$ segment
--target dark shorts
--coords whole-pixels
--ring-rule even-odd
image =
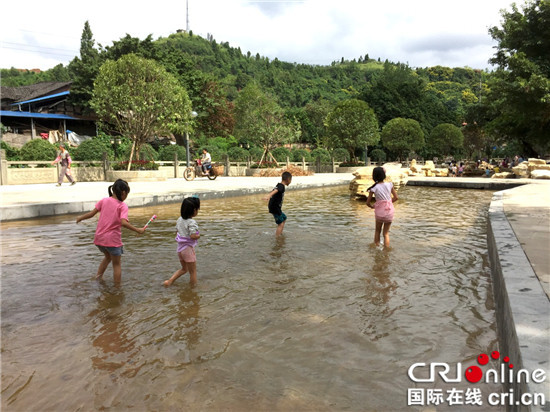
[[[106,252],[113,256],[120,256],[124,253],[123,250],[123,246],[117,247],[108,247],[97,245],[96,245],[98,249],[104,253]]]
[[[281,213],[279,214],[272,213],[273,216],[275,220],[275,223],[278,225],[286,221],[287,217],[283,212],[279,212]]]

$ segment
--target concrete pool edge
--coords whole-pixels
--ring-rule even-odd
[[[488,224],[488,250],[490,261],[498,335],[501,353],[513,360],[515,370],[526,369],[531,373],[537,369],[543,369],[546,374],[546,381],[539,383],[515,383],[505,390],[513,389],[517,400],[520,394],[543,393],[547,404],[540,406],[519,406],[513,410],[547,411],[550,405],[550,384],[548,380],[550,373],[550,353],[549,338],[550,302],[504,211],[504,192],[509,192],[513,189],[494,193],[489,209]]]

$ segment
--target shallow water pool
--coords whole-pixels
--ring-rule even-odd
[[[204,201],[197,219],[202,234],[197,251],[199,285],[191,289],[187,276],[179,279],[171,289],[161,285],[179,266],[174,239],[179,204],[129,210],[132,224],[144,224],[153,213],[159,215],[143,237],[124,231],[125,254],[122,259],[122,288],[114,288],[110,266],[101,282],[93,279],[102,256],[93,244],[95,218],[77,225],[71,215],[2,224],[2,409],[7,411],[119,409],[152,410],[398,410],[407,408],[407,388],[415,388],[406,371],[415,361],[473,364],[477,355],[497,349],[497,344],[486,242],[487,210],[492,192],[484,191],[406,187],[400,189],[389,251],[372,246],[374,224],[373,211],[360,202],[350,199],[346,187],[287,192],[283,208],[289,218],[282,238],[274,239],[275,226],[262,195]],[[483,393],[499,391],[498,387],[483,384]]]

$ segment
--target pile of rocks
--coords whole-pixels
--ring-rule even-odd
[[[550,179],[550,165],[543,160],[534,158],[529,158],[529,159],[512,168],[514,175],[521,178],[548,179]]]
[[[372,172],[375,166],[368,166],[359,169],[352,174],[356,177],[350,182],[349,188],[351,196],[360,197],[367,197],[368,195],[367,189],[374,184],[372,177]],[[387,163],[383,165],[386,173],[385,182],[392,182],[397,191],[401,185],[406,185],[410,170],[402,168],[400,163]]]

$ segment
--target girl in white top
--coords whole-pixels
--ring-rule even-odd
[[[366,190],[369,192],[367,200],[367,206],[371,208],[375,209],[375,219],[376,225],[375,229],[374,242],[377,246],[380,242],[380,235],[383,230],[384,242],[384,246],[388,248],[390,244],[389,235],[389,231],[394,215],[394,209],[393,202],[398,200],[397,194],[391,182],[384,182],[386,175],[384,169],[381,167],[375,167],[373,170],[373,179],[375,183],[369,188]],[[377,196],[373,205],[373,195]]]

